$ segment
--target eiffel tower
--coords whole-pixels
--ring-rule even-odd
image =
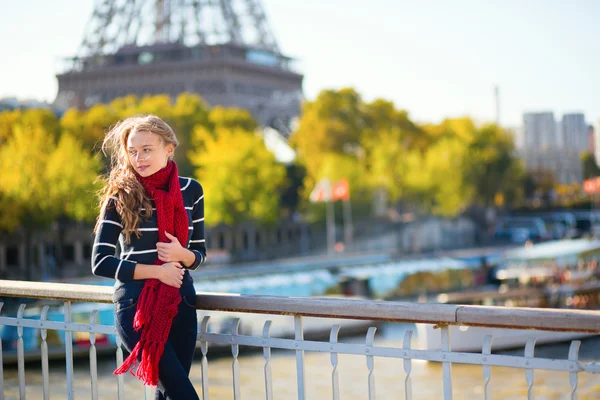
[[[198,93],[211,105],[233,106],[248,109],[263,126],[270,126],[285,132],[292,118],[299,114],[302,95],[302,75],[293,69],[293,59],[283,55],[270,28],[260,0],[98,0],[86,28],[86,33],[76,56],[66,59],[66,71],[57,75],[59,90],[54,104],[60,108],[74,107],[87,108],[97,103],[106,103],[115,98],[130,94],[138,95],[167,94],[173,97],[183,92]]]

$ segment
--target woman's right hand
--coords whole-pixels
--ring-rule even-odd
[[[182,284],[183,277],[185,272],[182,265],[178,262],[168,262],[161,265],[159,277],[160,281],[165,284],[173,287],[180,288]]]

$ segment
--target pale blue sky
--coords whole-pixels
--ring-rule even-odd
[[[469,115],[481,121],[495,119],[493,87],[499,84],[501,97],[501,123],[511,126],[519,125],[523,111],[551,110],[558,116],[565,112],[582,111],[589,123],[600,119],[600,75],[600,1],[589,0],[310,0],[262,0],[281,47],[286,54],[299,58],[305,75],[304,88],[306,97],[312,100],[321,89],[354,86],[368,101],[379,96],[394,101],[398,107],[406,109],[415,120],[437,122],[445,117]],[[1,0],[0,20],[0,97],[11,96],[52,101],[56,94],[57,58],[74,54],[79,45],[94,2],[90,0]]]

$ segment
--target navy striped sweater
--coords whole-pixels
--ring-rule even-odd
[[[137,263],[153,265],[158,256],[156,246],[158,239],[157,217],[155,207],[151,218],[147,221],[141,218],[139,228],[141,235],[139,239],[135,234],[131,235],[130,243],[124,243],[122,220],[115,207],[116,198],[111,196],[100,214],[99,226],[94,241],[92,253],[92,271],[94,275],[116,279],[115,290],[117,300],[127,293],[128,297],[134,297],[140,293],[145,280],[134,280],[134,270]],[[179,177],[183,200],[188,217],[188,243],[182,244],[197,255],[194,264],[186,269],[195,270],[206,261],[206,251],[204,217],[204,195],[202,187],[198,181],[185,177]],[[191,285],[191,279],[186,272],[182,290],[188,281]],[[116,252],[119,246],[120,252]]]

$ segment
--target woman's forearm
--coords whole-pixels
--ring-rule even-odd
[[[184,249],[183,255],[182,262],[185,267],[190,267],[195,263],[196,257],[195,253],[191,251],[188,249]]]
[[[153,279],[159,279],[161,270],[161,266],[157,265],[153,265],[143,264],[137,263],[135,267],[134,274],[134,280]]]

